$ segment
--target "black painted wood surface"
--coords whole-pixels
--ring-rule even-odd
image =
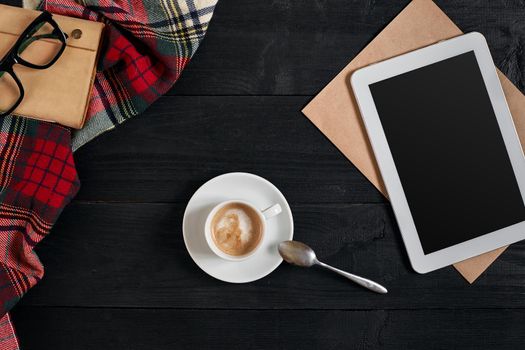
[[[175,88],[145,113],[80,149],[75,156],[83,186],[77,198],[64,212],[52,233],[36,249],[47,270],[44,278],[12,311],[23,349],[247,349],[422,349],[519,349],[525,342],[525,243],[513,244],[474,285],[468,285],[452,267],[421,276],[411,269],[389,205],[377,191],[300,112],[302,107],[408,3],[404,1],[338,0],[316,1],[221,0],[204,42]],[[208,179],[229,171],[249,171],[267,178],[279,187],[289,200],[295,219],[295,237],[312,245],[324,261],[383,282],[391,290],[387,296],[374,295],[336,276],[315,269],[307,270],[284,265],[267,277],[251,284],[233,285],[214,280],[199,270],[185,250],[181,232],[182,211],[193,192]],[[523,92],[525,88],[525,3],[521,0],[436,1],[464,31],[480,31],[486,36],[496,63]]]

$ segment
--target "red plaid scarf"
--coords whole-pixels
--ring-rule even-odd
[[[0,349],[18,349],[18,343],[8,315],[4,314],[11,309],[27,290],[36,284],[43,276],[43,267],[33,249],[47,234],[65,206],[78,191],[79,183],[72,155],[70,133],[68,129],[55,125],[14,117],[4,117],[0,122],[0,243],[3,253],[0,262],[0,298],[3,317],[0,321]]]
[[[19,345],[7,313],[27,291],[43,277],[43,267],[33,249],[37,243],[47,235],[63,209],[77,193],[80,185],[71,152],[95,137],[143,111],[159,97],[170,89],[196,50],[206,31],[217,0],[165,0],[151,1],[83,0],[81,4],[68,0],[44,0],[41,7],[53,13],[107,22],[106,39],[95,83],[85,128],[72,134],[69,130],[60,126],[13,116],[0,118],[0,250],[5,252],[0,259],[0,311],[3,316],[0,320],[0,350],[18,349]]]

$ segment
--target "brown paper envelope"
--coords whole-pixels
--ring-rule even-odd
[[[63,125],[79,129],[83,126],[89,105],[98,54],[104,27],[103,23],[56,15],[52,17],[68,36],[66,48],[58,61],[48,69],[41,70],[29,68],[22,65],[15,65],[14,70],[23,85],[25,95],[23,100],[13,114],[26,117],[59,123]],[[4,56],[12,47],[29,24],[38,16],[40,12],[0,4],[0,59]],[[37,40],[30,45],[22,52],[29,61],[38,62],[38,57],[55,56],[50,54],[56,52],[56,45],[46,40]],[[0,96],[4,97],[0,102],[0,110],[6,110],[20,95],[18,88],[13,86],[13,79],[6,79],[0,86]],[[81,32],[80,37],[73,37],[72,33],[76,30]]]
[[[382,182],[358,109],[351,91],[349,77],[356,70],[365,66],[462,34],[461,30],[430,0],[414,0],[335,77],[302,111],[339,149],[386,197],[386,191]],[[502,86],[522,144],[525,145],[525,97],[502,73],[498,71]],[[484,272],[507,247],[503,247],[476,257],[465,260],[454,265],[467,281],[471,283]]]

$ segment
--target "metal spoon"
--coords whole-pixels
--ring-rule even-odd
[[[318,265],[337,273],[366,288],[377,293],[383,294],[387,294],[387,289],[376,282],[370,280],[338,269],[319,261],[317,258],[315,253],[312,248],[303,243],[296,241],[284,241],[279,244],[278,249],[280,254],[286,262],[297,266],[306,267],[310,267],[314,265]]]

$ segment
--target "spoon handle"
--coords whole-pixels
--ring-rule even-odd
[[[345,277],[358,284],[368,289],[377,293],[383,294],[387,294],[387,289],[381,285],[371,280],[349,273],[331,266],[320,261],[316,261],[316,264],[321,266],[338,274]]]

